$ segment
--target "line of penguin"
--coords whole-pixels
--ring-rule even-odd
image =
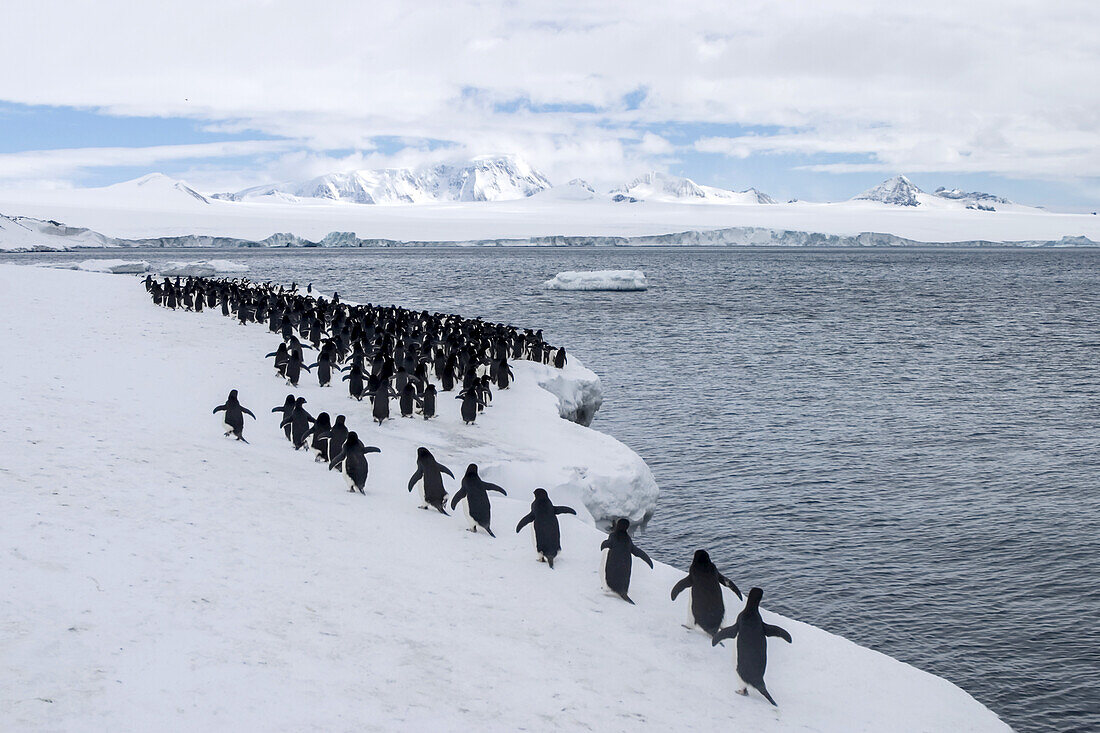
[[[343,373],[352,399],[371,398],[373,420],[380,425],[389,417],[389,399],[398,398],[401,415],[408,418],[418,411],[426,420],[435,417],[437,390],[428,375],[429,364],[444,393],[459,387],[462,421],[471,425],[492,399],[491,385],[507,390],[513,375],[508,359],[527,359],[563,368],[567,360],[565,349],[547,345],[540,332],[451,315],[378,306],[341,304],[338,292],[330,299],[314,295],[311,283],[302,294],[294,283],[288,288],[238,279],[181,278],[157,280],[147,275],[144,283],[155,304],[199,312],[220,307],[222,314],[243,323],[264,322],[283,339],[273,356],[276,370],[291,386],[297,386],[302,370],[315,372],[321,387],[330,386],[334,373]],[[764,591],[752,587],[745,606],[732,625],[721,627],[726,615],[721,585],[743,598],[736,584],[719,571],[705,550],[696,550],[687,576],[671,589],[671,600],[690,588],[688,628],[700,628],[711,637],[712,646],[736,638],[736,671],[741,685],[738,694],[747,695],[750,686],[775,706],[764,680],[768,636],[793,641],[786,630],[764,622],[758,609]],[[306,399],[290,394],[270,412],[282,414],[280,426],[296,450],[309,449],[331,470],[340,469],[351,492],[364,494],[369,468],[366,456],[381,449],[366,445],[341,414],[333,421],[326,411],[314,417],[305,409]],[[619,518],[602,544],[601,578],[606,588],[633,605],[628,593],[634,557],[653,567],[652,559],[631,539],[629,519]],[[552,568],[561,547],[558,515],[577,513],[571,507],[554,505],[544,488],[536,488],[530,512],[517,523],[516,532],[531,524],[538,561]],[[490,491],[506,495],[505,489],[478,476],[478,465],[470,463],[450,504],[452,511],[462,502],[471,533],[482,531],[492,537]],[[425,447],[419,447],[407,491],[419,484],[422,510],[432,508],[445,515],[448,496],[442,475],[455,476]],[[257,417],[241,404],[235,388],[213,412],[224,413],[225,434],[243,442],[244,416]],[[303,353],[308,347],[318,352],[317,361],[306,365]]]

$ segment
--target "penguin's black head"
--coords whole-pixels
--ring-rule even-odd
[[[619,531],[626,531],[629,529],[630,523],[627,518],[619,518],[615,524],[615,529]]]
[[[695,551],[693,559],[693,564],[704,566],[704,567],[712,565],[711,560],[707,551],[702,549],[699,549]]]
[[[343,425],[346,419],[344,415],[338,415],[336,419],[336,424],[339,425]]]
[[[295,400],[295,398],[293,394],[288,394],[285,399],[285,404],[289,405],[294,404]]]
[[[234,389],[230,391],[229,396],[229,400],[233,400],[237,399],[238,394],[238,390]]]
[[[296,404],[300,406],[306,403],[306,399],[303,397],[298,397],[295,401]]]
[[[423,459],[430,455],[429,450],[425,447],[418,447],[417,453],[418,459]]]
[[[467,468],[465,476],[470,477],[478,477],[478,467],[475,463],[470,463]]]
[[[533,493],[535,497],[539,499],[548,498],[548,495],[545,489],[541,488],[536,488]]]
[[[349,445],[354,444],[358,439],[357,433],[354,431],[350,431],[347,436],[346,443]]]
[[[748,598],[748,605],[753,606],[758,606],[763,596],[763,590],[758,587],[754,587],[749,591]]]

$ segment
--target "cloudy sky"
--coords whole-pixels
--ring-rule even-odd
[[[204,191],[218,191],[363,167],[404,166],[485,154],[520,153],[557,183],[579,175],[606,188],[654,168],[727,188],[757,187],[777,197],[840,200],[900,172],[922,185],[989,190],[1025,202],[1080,209],[1100,205],[1100,4],[1092,0],[891,3],[850,1],[584,2],[306,2],[50,2],[8,3],[0,52],[0,186],[101,186],[157,170],[185,179]]]

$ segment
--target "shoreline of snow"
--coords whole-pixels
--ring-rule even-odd
[[[624,292],[643,291],[648,290],[648,283],[644,272],[640,270],[600,270],[596,271],[566,271],[557,273],[554,277],[543,283],[543,289],[565,291],[620,291]]]
[[[152,305],[137,280],[3,264],[0,268],[0,328],[19,365],[5,381],[17,419],[0,423],[0,439],[10,448],[0,489],[6,557],[0,576],[7,593],[5,665],[0,672],[0,727],[7,729],[268,729],[598,730],[742,728],[755,731],[1010,730],[990,711],[949,682],[813,627],[763,610],[765,620],[787,628],[795,643],[769,643],[768,686],[781,707],[737,695],[730,650],[680,627],[687,601],[669,602],[669,590],[684,572],[656,561],[654,570],[636,564],[630,593],[637,607],[601,591],[597,569],[602,532],[576,517],[562,517],[563,551],[552,571],[535,561],[529,538],[512,532],[539,484],[561,505],[572,500],[545,480],[546,425],[592,440],[600,434],[557,417],[556,396],[538,386],[537,365],[516,361],[516,390],[496,393],[497,402],[468,430],[441,408],[440,423],[396,419],[371,427],[368,408],[305,381],[297,391],[285,386],[262,357],[277,338],[260,325],[240,326],[216,313],[171,312]],[[270,409],[290,391],[306,396],[313,411],[338,409],[383,453],[372,455],[366,497],[348,493],[341,477],[288,446]],[[462,519],[419,510],[406,488],[419,443],[435,446],[444,432],[454,436],[433,452],[458,475],[471,458],[510,495],[492,499],[496,539],[467,533]],[[246,422],[247,445],[223,438],[219,417],[209,414],[233,387],[260,419]],[[752,586],[751,563],[723,570],[745,589]],[[725,590],[730,618],[742,605]],[[60,305],[82,318],[57,317]]]

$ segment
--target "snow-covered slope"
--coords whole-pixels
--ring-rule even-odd
[[[1022,206],[1002,197],[982,192],[968,192],[957,189],[938,188],[932,193],[927,193],[914,184],[906,176],[897,176],[883,182],[853,198],[852,201],[872,201],[897,206],[935,208],[967,208],[989,212],[1004,208],[1037,211],[1034,207]]]
[[[198,192],[182,181],[176,180],[160,173],[152,173],[141,177],[109,186],[102,189],[120,198],[155,203],[166,202],[170,204],[181,200],[185,201],[190,200],[205,204],[209,204],[207,197]]]
[[[396,169],[361,170],[329,174],[304,182],[294,182],[259,186],[228,194],[217,194],[216,197],[232,201],[250,201],[312,199],[322,199],[363,204],[406,204],[447,201],[497,201],[523,198],[550,188],[549,180],[520,158],[513,156],[478,157],[464,164],[454,165],[443,164],[413,169],[404,168]]]
[[[436,426],[397,419],[378,429],[337,391],[302,387],[313,410],[341,408],[383,453],[372,456],[367,496],[349,495],[340,477],[288,446],[270,410],[288,391],[261,358],[272,337],[260,326],[242,327],[219,315],[164,311],[151,305],[135,279],[0,265],[0,332],[12,362],[35,367],[10,370],[0,389],[11,418],[0,423],[5,458],[0,488],[3,664],[0,668],[0,730],[526,730],[1008,731],[993,714],[950,683],[807,625],[764,611],[765,619],[788,629],[795,642],[769,644],[768,685],[781,707],[736,695],[730,648],[712,648],[707,637],[681,628],[687,601],[669,602],[669,590],[683,572],[658,563],[655,570],[635,565],[631,606],[601,591],[597,573],[601,532],[574,517],[562,517],[563,552],[553,571],[536,562],[529,538],[512,532],[539,484],[558,502],[570,501],[544,481],[539,462],[560,460],[553,442],[525,433],[526,453],[479,451],[500,439],[491,427],[524,394],[545,393],[552,411],[552,396],[539,390],[506,394],[475,427],[442,425],[455,435],[435,455],[459,474],[474,456],[510,494],[492,501],[497,540],[464,531],[464,520],[419,510],[406,488],[417,446],[438,438]],[[249,445],[225,439],[212,409],[233,386],[259,418],[245,426]],[[724,570],[745,588],[753,584],[751,560]],[[525,478],[505,473],[502,456],[513,462],[532,461]],[[58,318],[57,292],[80,318]]]
[[[610,192],[611,197],[621,200],[674,202],[685,203],[738,204],[775,204],[771,197],[753,188],[738,192],[698,184],[690,179],[654,171],[637,178],[625,185]]]

